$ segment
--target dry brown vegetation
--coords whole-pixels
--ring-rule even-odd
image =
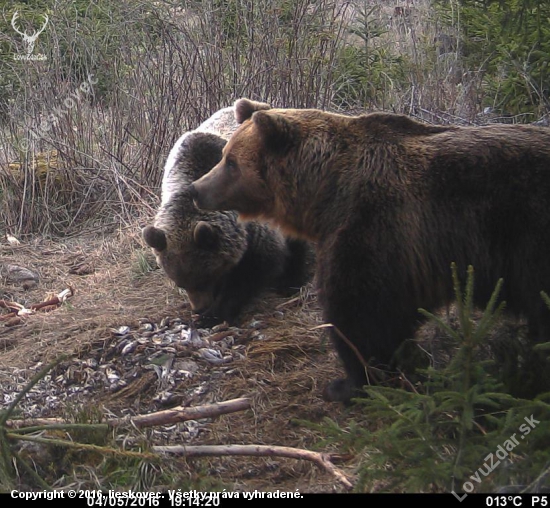
[[[184,322],[192,322],[186,299],[169,282],[159,269],[139,274],[136,255],[141,251],[140,241],[135,232],[121,231],[106,238],[90,236],[62,243],[40,240],[18,246],[1,245],[0,264],[25,266],[40,274],[40,282],[34,289],[24,290],[19,285],[3,284],[3,297],[28,305],[42,300],[46,294],[71,286],[75,295],[59,308],[47,313],[38,312],[28,317],[18,326],[0,328],[0,371],[5,389],[11,376],[30,379],[38,364],[44,364],[63,354],[70,359],[62,365],[74,365],[70,360],[97,357],[116,339],[112,331],[124,324],[137,331],[140,319],[157,324],[165,317],[181,317]],[[252,402],[251,410],[220,417],[206,425],[198,438],[183,440],[181,432],[174,432],[173,439],[151,440],[150,444],[266,444],[314,449],[319,434],[295,422],[300,419],[316,422],[329,415],[345,420],[347,411],[341,406],[324,402],[321,397],[323,385],[339,372],[337,359],[319,330],[311,330],[320,323],[314,290],[307,288],[300,296],[284,299],[269,294],[243,317],[241,343],[246,345],[245,359],[231,364],[230,373],[220,371],[217,380],[211,383],[205,396],[186,402],[198,404],[247,396]],[[240,490],[299,489],[304,492],[343,490],[334,479],[310,463],[274,457],[270,458],[225,457],[179,460],[181,472],[198,481],[207,472],[210,480],[226,487]],[[134,382],[114,393],[105,388],[70,403],[99,408],[105,414],[138,414],[163,409],[163,404],[153,400],[159,389],[159,381],[144,369]],[[204,377],[175,387],[177,401],[200,382]],[[91,272],[85,275],[71,274],[71,267],[80,266],[85,260]],[[261,323],[261,338],[253,338],[250,322]],[[64,416],[62,411],[44,411],[42,416]],[[62,370],[56,368],[54,377],[66,375]]]
[[[62,236],[96,227],[132,222],[146,211],[152,212],[162,176],[162,165],[171,146],[181,133],[195,127],[217,110],[242,96],[265,101],[281,107],[312,107],[351,112],[381,109],[402,112],[436,123],[474,123],[481,110],[481,73],[463,70],[458,46],[439,42],[456,37],[456,27],[444,27],[428,0],[418,0],[406,8],[406,15],[395,15],[395,8],[407,2],[357,2],[295,0],[291,2],[189,2],[184,9],[167,2],[100,2],[93,8],[66,0],[58,0],[50,13],[51,23],[38,39],[35,51],[48,56],[42,61],[4,60],[0,91],[1,136],[0,141],[0,216],[6,229],[18,235],[37,233]],[[0,41],[8,56],[23,53],[21,37],[11,29],[12,8],[5,8],[0,14],[3,35]],[[20,21],[32,30],[32,15],[44,23],[37,12],[49,9],[38,2],[34,10],[20,6]]]
[[[404,1],[216,1],[185,2],[185,9],[169,1],[40,1],[0,5],[0,43],[4,56],[23,52],[22,38],[9,27],[15,8],[20,10],[19,22],[30,31],[44,11],[50,14],[50,24],[38,38],[35,51],[48,54],[45,61],[22,62],[3,57],[0,64],[0,298],[28,306],[71,286],[75,294],[55,311],[33,313],[14,327],[0,323],[0,391],[8,400],[41,366],[64,354],[67,358],[41,386],[61,386],[65,376],[84,373],[86,360],[109,362],[105,355],[118,350],[116,330],[125,325],[136,334],[143,322],[159,324],[164,318],[193,322],[185,295],[177,291],[156,268],[140,237],[140,228],[150,222],[158,205],[163,163],[174,141],[185,131],[194,128],[215,111],[244,96],[285,107],[315,107],[353,113],[380,109],[408,114],[433,123],[482,123],[483,70],[465,68],[458,40],[459,23],[444,24],[428,0]],[[251,399],[252,409],[201,423],[200,432],[181,425],[128,437],[130,444],[272,444],[314,449],[321,440],[320,434],[297,420],[320,422],[327,415],[345,427],[357,409],[324,402],[320,394],[325,383],[341,373],[337,358],[318,326],[321,322],[314,289],[307,287],[299,297],[283,299],[268,294],[249,309],[235,335],[235,347],[242,358],[220,368],[194,356],[201,374],[176,385],[170,404],[198,404],[246,396]],[[227,457],[171,460],[170,474],[179,482],[188,478],[190,487],[328,492],[343,490],[331,477],[308,462],[277,458]],[[123,415],[150,412],[167,406],[158,396],[164,387],[153,370],[144,367],[134,380],[116,392],[104,386],[60,406],[44,402],[43,416],[73,417],[75,412]],[[99,488],[108,476],[97,457],[81,466],[80,457],[69,457],[69,466],[53,454],[31,454],[37,469],[53,484]],[[18,265],[37,272],[39,283],[26,289],[9,281],[1,267]],[[157,470],[148,483],[135,485],[152,488],[170,487],[170,481]],[[353,479],[360,456],[348,456],[338,466]],[[4,237],[13,233],[22,243],[11,246]],[[64,467],[52,470],[46,465],[59,463]]]

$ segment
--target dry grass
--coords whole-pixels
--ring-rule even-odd
[[[0,264],[13,264],[28,267],[39,274],[41,283],[35,288],[27,291],[19,286],[3,284],[4,297],[26,305],[42,301],[47,293],[57,293],[68,287],[72,287],[75,294],[61,308],[49,313],[35,313],[20,326],[0,329],[0,336],[6,343],[0,359],[0,366],[21,367],[33,361],[48,361],[60,354],[77,354],[92,340],[107,339],[110,335],[109,327],[135,323],[141,316],[159,320],[163,312],[179,313],[183,302],[175,289],[170,289],[159,270],[147,278],[137,276],[132,268],[141,245],[136,233],[117,232],[110,237],[85,236],[62,243],[42,239],[18,246],[0,245]],[[72,268],[82,266],[85,262],[93,273],[85,275],[70,274]]]
[[[43,240],[15,247],[4,245],[0,246],[0,264],[15,264],[33,269],[41,275],[38,288],[27,291],[15,286],[3,284],[4,296],[24,304],[37,303],[48,292],[56,293],[70,285],[76,292],[62,307],[47,314],[35,313],[17,328],[0,327],[0,379],[17,369],[30,369],[39,362],[47,362],[63,354],[84,358],[113,339],[111,329],[124,325],[137,327],[140,317],[156,322],[167,316],[191,320],[191,315],[185,298],[173,287],[159,269],[139,275],[136,270],[137,257],[146,254],[136,233],[137,227],[131,231],[120,231],[110,236],[76,238],[63,244]],[[261,339],[247,341],[246,359],[235,362],[213,387],[207,399],[218,401],[244,396],[252,399],[252,410],[222,417],[213,422],[200,440],[200,444],[268,444],[312,448],[319,439],[317,433],[299,424],[295,420],[318,422],[325,416],[338,419],[344,424],[349,411],[341,406],[324,402],[321,397],[322,388],[331,379],[342,374],[335,354],[320,330],[311,330],[321,322],[315,292],[308,286],[299,297],[283,299],[270,294],[252,306],[241,322],[244,328],[253,320],[261,322]],[[334,485],[334,479],[311,464],[288,459],[268,458],[225,457],[182,461],[182,467],[199,476],[206,471],[211,479],[241,490],[271,490],[330,491],[341,488]],[[93,400],[82,401],[119,415],[127,408],[144,411],[152,406],[152,398],[155,393],[155,380],[145,376],[114,395],[108,391],[93,394]],[[94,272],[83,276],[69,273],[71,267],[84,260]]]

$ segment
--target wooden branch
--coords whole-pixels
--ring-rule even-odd
[[[148,452],[136,452],[129,450],[117,449],[106,446],[94,445],[59,439],[46,438],[35,436],[30,436],[19,434],[9,433],[4,434],[7,439],[15,441],[27,441],[34,442],[50,446],[52,445],[80,450],[86,450],[111,455],[144,459],[152,460],[159,456]]]
[[[107,422],[110,426],[115,427],[130,423],[139,428],[170,424],[184,421],[215,417],[224,414],[245,410],[251,407],[249,399],[242,398],[206,405],[194,407],[184,407],[178,406],[171,409],[145,415],[141,415],[130,418],[112,419]]]
[[[72,287],[70,287],[61,292],[56,296],[46,301],[37,304],[33,304],[28,308],[26,308],[21,304],[12,301],[0,300],[0,307],[8,309],[10,311],[7,315],[0,316],[0,321],[6,321],[16,317],[20,317],[24,318],[38,310],[47,311],[52,310],[56,308],[70,297],[74,295],[74,291]]]
[[[164,453],[198,457],[203,456],[237,455],[242,456],[276,456],[310,461],[333,476],[348,489],[352,489],[352,485],[348,478],[330,461],[339,456],[300,449],[281,446],[251,445],[221,445],[219,446],[153,446],[152,450],[156,453]],[[107,420],[105,424],[112,428],[130,425],[140,428],[171,424],[188,420],[210,418],[251,408],[250,399],[240,398],[208,405],[193,407],[178,407],[145,415],[140,415],[129,418],[115,418]],[[55,426],[62,429],[65,422],[58,418],[37,418],[28,420],[10,420],[6,422],[6,427],[14,429],[23,429],[31,425],[38,426]],[[9,436],[15,439],[31,439],[18,433]]]
[[[280,446],[258,445],[202,445],[193,446],[179,445],[177,446],[154,446],[151,448],[154,452],[181,455],[188,457],[223,456],[275,456],[303,460],[308,460],[313,462],[319,467],[332,475],[348,489],[352,489],[353,485],[347,478],[331,461],[335,456],[333,455],[295,448]]]
[[[206,405],[194,407],[184,407],[178,406],[171,409],[148,414],[125,418],[116,418],[110,419],[105,422],[108,426],[113,428],[122,426],[131,425],[140,428],[171,424],[184,421],[215,417],[221,415],[249,409],[251,407],[249,399],[242,398]],[[60,418],[38,418],[29,420],[11,420],[7,422],[7,426],[11,428],[19,428],[31,425],[36,426],[59,425],[65,423]]]
[[[36,304],[32,304],[28,309],[35,310],[46,310],[47,307],[51,307],[55,308],[56,307],[65,301],[70,297],[74,295],[74,291],[72,287],[68,287],[70,288],[64,290],[57,295],[50,299],[40,303]]]
[[[0,307],[8,309],[11,313],[15,313],[15,314],[19,311],[24,309],[25,307],[21,304],[12,301],[0,300]]]
[[[36,418],[22,419],[8,420],[6,423],[6,427],[10,429],[17,429],[29,426],[44,426],[57,425],[61,424],[66,423],[65,419],[52,417],[53,418]]]
[[[0,321],[7,321],[18,316],[16,312],[9,312],[11,313],[0,316]]]

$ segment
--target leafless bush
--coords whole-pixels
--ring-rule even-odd
[[[99,41],[90,37],[91,23],[81,22],[80,31],[74,30],[67,15],[68,0],[59,0],[54,7],[49,39],[41,46],[49,60],[38,62],[12,63],[17,93],[2,99],[9,121],[4,125],[1,146],[0,188],[3,196],[0,214],[7,227],[20,234],[40,231],[55,234],[67,234],[82,228],[135,218],[155,198],[162,176],[162,165],[170,147],[183,131],[193,128],[215,111],[242,96],[252,97],[283,106],[310,107],[329,107],[331,102],[333,63],[346,32],[346,3],[321,0],[317,2],[221,1],[186,2],[184,7],[161,2],[122,2],[112,24],[98,34]],[[113,33],[119,41],[118,51],[102,56],[100,49],[107,46]],[[12,33],[15,48],[18,34]],[[79,48],[74,54],[66,49]],[[83,86],[89,78],[91,87]]]
[[[155,209],[165,156],[181,133],[195,127],[215,111],[244,96],[282,107],[312,107],[352,112],[381,109],[411,114],[440,123],[472,111],[471,103],[479,88],[479,78],[469,76],[461,69],[459,52],[441,55],[433,41],[441,34],[427,0],[412,3],[397,28],[391,18],[403,2],[372,4],[366,1],[309,0],[211,0],[180,2],[146,0],[113,2],[101,0],[89,5],[75,18],[75,4],[69,0],[55,0],[48,14],[50,22],[37,41],[35,50],[48,55],[45,61],[5,61],[4,81],[0,78],[0,199],[0,215],[5,227],[16,234],[43,233],[66,236],[87,228],[123,224]],[[8,27],[13,12],[6,8],[0,17],[6,27],[0,39],[14,53],[22,51],[21,36]],[[32,23],[32,16],[23,12],[18,21]],[[43,21],[43,13],[33,13]]]

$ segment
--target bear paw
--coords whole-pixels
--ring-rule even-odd
[[[343,378],[332,381],[328,384],[323,391],[323,398],[325,401],[350,403],[350,400],[354,397],[358,397],[361,395],[361,391],[357,388],[351,380],[347,378]]]

